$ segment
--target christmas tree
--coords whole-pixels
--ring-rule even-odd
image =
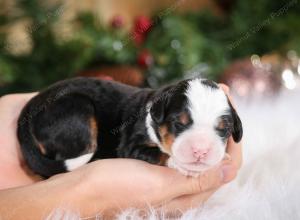
[[[60,21],[64,4],[51,5],[37,0],[18,0],[15,7],[17,14],[0,13],[0,25],[6,27],[22,19],[30,22],[26,28],[31,50],[24,53],[13,53],[10,47],[17,46],[9,44],[7,32],[0,32],[0,95],[12,92],[18,92],[35,91],[64,78],[72,77],[90,69],[99,69],[107,67],[116,67],[125,65],[140,69],[146,78],[145,84],[155,87],[179,79],[200,75],[216,80],[220,78],[225,67],[237,59],[250,56],[254,54],[263,55],[273,52],[284,54],[290,50],[300,51],[300,4],[295,0],[287,2],[283,0],[276,1],[262,0],[226,1],[228,5],[222,4],[225,10],[223,16],[217,16],[207,10],[202,10],[198,12],[179,14],[175,12],[162,14],[163,10],[150,17],[142,16],[136,18],[133,29],[129,31],[125,31],[123,18],[119,16],[113,17],[110,24],[103,25],[91,12],[79,13],[71,27],[76,31],[67,39],[61,38],[55,30],[55,24]]]

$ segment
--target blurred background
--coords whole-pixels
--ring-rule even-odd
[[[201,76],[229,84],[237,95],[242,97],[263,96],[272,96],[282,90],[296,90],[299,84],[300,70],[300,3],[296,0],[159,0],[151,1],[129,0],[83,0],[0,0],[0,95],[11,93],[35,91],[43,88],[59,80],[76,76],[97,77],[109,80],[114,80],[141,87],[149,86],[154,88],[180,79]]]

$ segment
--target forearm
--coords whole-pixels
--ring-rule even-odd
[[[83,184],[78,176],[68,175],[63,175],[58,177],[27,186],[21,187],[0,191],[0,219],[42,219],[48,216],[54,209],[62,207],[79,212],[82,216],[86,216],[101,210],[101,204],[97,204],[97,211],[95,207],[91,207],[92,201],[87,201],[89,194],[85,195],[87,190],[83,188]]]

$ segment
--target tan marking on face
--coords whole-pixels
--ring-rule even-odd
[[[218,124],[217,129],[221,129],[219,130],[225,129],[225,123],[223,119],[221,119]]]
[[[188,114],[185,112],[184,112],[180,114],[179,118],[180,122],[184,125],[187,125],[188,124],[190,120]]]
[[[169,132],[166,125],[162,125],[159,129],[159,133],[161,137],[162,147],[164,148],[163,150],[169,154],[171,154],[171,148],[175,139],[175,136],[173,134],[169,133]]]
[[[158,147],[158,145],[156,143],[152,142],[148,142],[145,144],[149,147]]]
[[[88,147],[88,153],[95,152],[98,144],[98,139],[97,141],[98,133],[98,127],[97,122],[95,118],[96,117],[92,117],[89,122],[90,124],[90,128],[91,142],[89,146]]]

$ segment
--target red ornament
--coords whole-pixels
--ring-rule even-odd
[[[137,61],[140,66],[146,68],[147,68],[152,65],[154,61],[153,56],[148,52],[150,51],[144,50],[138,55],[138,57]]]
[[[138,45],[142,44],[145,41],[147,34],[150,30],[152,25],[152,22],[150,18],[145,16],[140,16],[135,19],[135,20],[133,32],[133,36],[134,42]]]
[[[140,45],[144,42],[146,37],[143,35],[134,33],[133,38],[134,41],[136,45]]]
[[[113,18],[111,22],[111,26],[114,28],[119,28],[123,27],[124,23],[124,20],[122,16],[118,15],[114,17]]]

